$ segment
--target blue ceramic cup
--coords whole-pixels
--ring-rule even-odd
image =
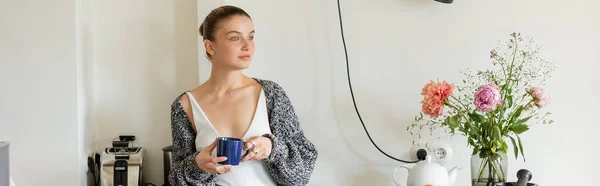
[[[218,139],[217,150],[217,157],[219,157],[223,156],[227,157],[227,160],[220,162],[219,163],[219,164],[228,165],[239,165],[241,159],[247,154],[249,150],[246,150],[243,155],[242,153],[243,147],[245,143],[242,139],[229,137],[219,137]]]

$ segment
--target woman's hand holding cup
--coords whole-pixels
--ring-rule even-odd
[[[231,165],[222,165],[218,163],[227,160],[226,156],[216,157],[211,156],[211,154],[214,149],[217,145],[217,140],[215,139],[211,144],[204,148],[196,155],[195,160],[196,163],[199,168],[205,172],[210,173],[223,174],[231,172]]]
[[[244,140],[245,144],[244,146],[244,150],[250,150],[241,161],[244,162],[250,160],[261,160],[266,158],[271,154],[272,148],[272,142],[270,138],[259,136],[255,136],[248,139],[249,140]]]

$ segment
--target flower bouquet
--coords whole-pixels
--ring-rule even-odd
[[[520,136],[532,126],[540,123],[547,124],[554,122],[547,117],[552,113],[548,112],[543,113],[542,108],[549,104],[549,96],[541,87],[555,69],[554,64],[538,57],[539,47],[532,46],[533,40],[529,38],[525,41],[518,33],[512,33],[506,48],[497,48],[491,51],[490,56],[494,69],[479,71],[473,75],[469,70],[460,72],[466,76],[461,87],[445,81],[429,81],[422,90],[422,111],[416,116],[414,122],[406,128],[412,135],[421,138],[421,133],[424,128],[429,130],[432,136],[435,129],[442,128],[451,136],[457,133],[467,137],[467,146],[472,147],[471,174],[473,185],[491,185],[497,182],[506,182],[507,168],[507,161],[506,154],[508,150],[507,139],[511,142],[516,160],[520,154],[525,162],[524,150]],[[455,95],[455,89],[461,93]]]

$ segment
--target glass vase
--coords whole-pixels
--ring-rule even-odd
[[[494,152],[490,150],[480,150],[479,152],[471,157],[471,174],[472,186],[493,186],[497,183],[506,181],[507,174],[508,162],[507,156],[505,152],[498,151]]]

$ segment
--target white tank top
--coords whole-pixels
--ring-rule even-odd
[[[217,179],[216,184],[223,186],[275,186],[276,184],[270,174],[265,160],[249,160],[251,161],[241,162],[236,166],[232,166],[232,171],[226,174],[217,175]],[[197,151],[199,151],[203,148],[211,143],[218,137],[222,137],[210,122],[200,106],[190,92],[186,92],[189,98],[193,113],[194,121],[197,131],[197,135],[195,141]],[[256,110],[248,130],[242,139],[248,139],[254,136],[260,136],[267,133],[271,134],[268,117],[265,98],[263,89],[261,90]],[[216,147],[211,154],[216,157]]]

